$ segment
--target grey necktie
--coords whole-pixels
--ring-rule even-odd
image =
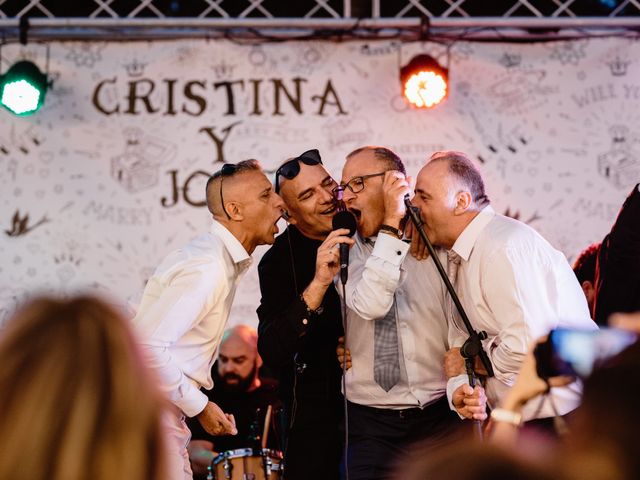
[[[395,294],[392,305],[385,317],[375,320],[374,361],[374,380],[387,392],[400,380],[400,371],[398,341],[398,337],[396,319],[396,305]]]
[[[447,250],[447,275],[451,283],[455,288],[459,266],[460,266],[461,258],[454,250]],[[447,320],[459,329],[460,329],[457,319],[458,315],[455,305],[449,292],[446,292],[447,302],[446,301],[447,309]]]

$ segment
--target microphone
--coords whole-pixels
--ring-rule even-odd
[[[344,228],[349,230],[348,237],[353,236],[356,230],[357,224],[355,217],[352,213],[347,210],[343,210],[335,214],[332,221],[333,230]],[[339,245],[340,265],[340,278],[343,285],[346,284],[348,277],[349,253],[349,245],[342,243]]]
[[[405,194],[404,198],[404,202],[406,209],[405,217],[405,221],[412,220],[417,228],[421,227],[424,223],[421,218],[419,209],[411,203],[409,194]]]

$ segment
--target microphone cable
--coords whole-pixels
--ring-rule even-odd
[[[345,433],[344,448],[344,458],[345,480],[349,480],[348,457],[348,448],[349,444],[348,440],[349,432],[347,391],[346,380],[346,376],[347,370],[346,366],[347,338],[348,338],[347,329],[346,283],[348,279],[348,257],[349,251],[347,246],[344,259],[342,254],[343,250],[343,244],[339,245],[340,255],[340,282],[342,286],[341,306],[342,312],[344,335],[344,352],[342,368],[342,383],[344,410]],[[354,235],[357,229],[357,223],[354,215],[345,208],[344,204],[339,204],[339,210],[333,218],[332,223],[333,230],[344,228],[349,230],[348,236],[350,237]]]
[[[347,341],[348,337],[347,330],[347,317],[346,294],[346,283],[342,282],[342,290],[341,303],[343,323],[344,333],[344,351],[342,367],[342,384],[343,394],[344,416],[345,433],[344,434],[344,458],[345,480],[349,480],[348,456],[349,436],[348,404],[347,397],[346,375],[347,369],[346,367],[347,363]]]

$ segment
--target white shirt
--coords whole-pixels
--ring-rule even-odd
[[[352,402],[377,408],[402,409],[426,406],[444,395],[446,387],[443,365],[444,354],[447,349],[447,326],[442,302],[443,294],[443,284],[431,259],[419,261],[407,254],[409,248],[408,244],[390,235],[382,233],[376,239],[374,247],[366,243],[358,236],[350,252],[349,279],[346,288],[347,317],[346,321],[347,345],[352,355],[352,368],[346,372],[346,398]],[[394,292],[396,300],[400,366],[400,381],[386,393],[375,381],[373,372],[375,320],[383,318],[393,304]],[[337,289],[342,296],[342,286],[337,279]]]
[[[137,315],[133,320],[152,368],[156,371],[160,378],[162,388],[173,402],[188,416],[194,416],[203,410],[208,400],[206,395],[198,390],[201,386],[210,389],[213,385],[211,370],[228,317],[238,282],[251,263],[251,258],[242,245],[224,226],[214,221],[209,233],[199,236],[184,247],[169,254],[158,267],[146,285]]]
[[[485,331],[489,337],[482,342],[493,366],[495,377],[489,378],[485,386],[488,402],[493,408],[498,405],[514,382],[523,360],[533,342],[556,327],[596,329],[596,324],[591,320],[585,296],[566,258],[533,229],[521,222],[495,213],[491,206],[487,206],[475,217],[458,238],[452,248],[461,258],[455,289],[475,331]],[[551,389],[551,395],[560,415],[575,409],[579,402],[580,388],[575,383],[567,387]],[[553,408],[547,400],[538,410],[538,401],[534,400],[523,409],[524,420],[554,416]],[[452,346],[460,346],[466,338],[466,332],[454,327],[449,340]],[[462,376],[449,380],[448,393],[452,392],[467,376]]]

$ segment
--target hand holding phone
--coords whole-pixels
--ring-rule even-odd
[[[546,341],[536,346],[534,353],[536,361],[536,369],[540,378],[546,379],[562,375],[578,376],[584,378],[589,376],[594,367],[611,357],[616,355],[632,344],[637,340],[637,334],[624,330],[612,328],[603,328],[599,330],[577,330],[560,328],[551,331]]]

